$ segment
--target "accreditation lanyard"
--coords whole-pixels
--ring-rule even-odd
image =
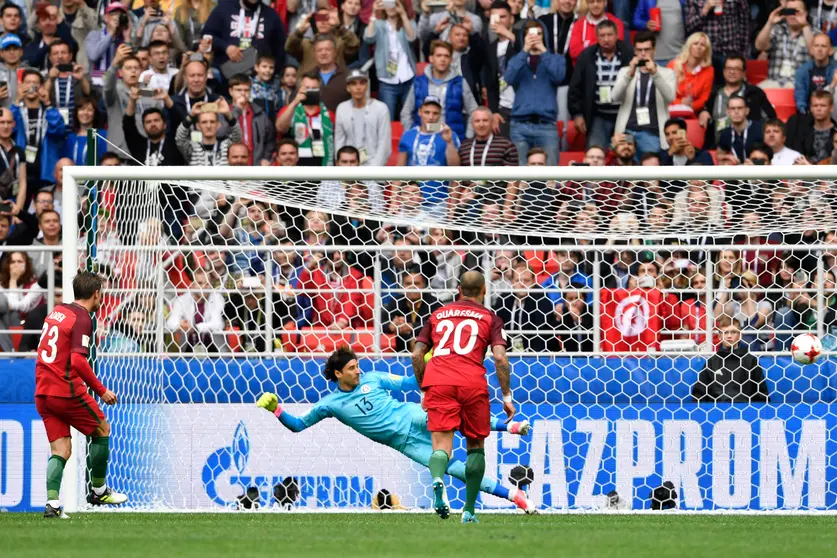
[[[160,159],[162,155],[165,138],[163,135],[160,142],[159,146],[155,153],[157,156],[152,164],[151,159],[151,140],[148,140],[145,161],[146,166],[158,166]]]
[[[70,106],[72,83],[72,76],[67,76],[66,81],[65,100],[63,106],[60,102],[60,90],[59,85],[63,78],[57,78],[55,81],[55,95],[56,101],[59,105],[60,108],[69,108]]]
[[[239,38],[255,38],[257,31],[261,8],[261,2],[251,20],[250,24],[246,24],[245,15],[245,9],[242,5],[239,14],[238,28],[239,32]]]
[[[244,110],[240,116],[240,120],[239,122],[242,133],[242,139],[244,144],[250,147],[249,136],[250,138],[250,127],[248,124],[248,118],[247,116],[250,109],[249,107]],[[252,122],[252,119],[249,120]]]
[[[217,139],[215,143],[213,146],[211,159],[209,162],[210,166],[216,166],[217,158],[218,147],[218,143]]]
[[[783,45],[783,59],[788,61],[788,54],[789,50],[788,46],[789,34],[785,35]],[[796,44],[791,59],[795,61],[801,47],[801,41],[799,41],[799,37],[797,37]]]
[[[486,143],[482,153],[481,162],[481,166],[485,166],[491,143],[493,139],[493,134],[491,134]],[[470,156],[470,166],[474,167],[474,160],[476,144],[477,140],[474,138],[471,145]]]
[[[15,151],[15,167],[13,171],[15,177],[15,181],[18,181],[20,165],[19,154]],[[4,148],[0,145],[0,154],[5,164],[6,169],[9,169],[10,167],[9,161]],[[12,142],[13,148],[14,150],[14,142]]]
[[[648,85],[646,89],[646,93],[644,101],[644,104],[640,104],[641,93],[642,79],[642,75],[640,72],[640,76],[638,76],[636,84],[636,102],[638,107],[644,107],[646,108],[650,106],[650,99],[653,82],[652,76],[648,73]]]
[[[37,149],[42,139],[45,129],[42,125],[43,115],[43,106],[40,106],[38,110],[37,124],[35,138],[35,145],[31,146]],[[28,146],[30,141],[29,126],[28,110],[22,102],[19,106],[20,106],[22,113],[27,114],[27,117],[23,119],[24,121],[25,131],[27,144]]]
[[[749,119],[746,124],[746,127],[743,133],[740,137],[742,138],[742,155],[739,160],[743,161],[745,157],[744,156],[746,153],[746,145],[750,124]],[[734,151],[735,145],[736,135],[736,131],[734,127],[732,128],[731,145]],[[738,156],[737,152],[735,156]]]

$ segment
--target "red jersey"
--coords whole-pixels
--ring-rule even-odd
[[[71,365],[71,353],[78,353],[87,357],[92,337],[92,322],[88,311],[79,305],[74,303],[57,305],[44,321],[41,337],[37,349],[35,395],[45,395],[59,397],[73,397],[86,393],[85,385]]]
[[[415,340],[433,348],[433,356],[427,364],[421,388],[439,385],[467,387],[486,387],[484,360],[488,346],[507,346],[503,334],[503,321],[494,312],[479,304],[468,301],[458,301],[444,306],[433,312]]]

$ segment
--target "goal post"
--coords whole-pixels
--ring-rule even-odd
[[[262,508],[286,509],[276,494],[296,486],[291,509],[368,511],[380,489],[396,492],[407,509],[429,508],[427,469],[329,419],[295,435],[253,404],[263,391],[276,392],[287,411],[301,416],[335,388],[322,377],[323,358],[343,343],[358,352],[364,373],[412,375],[408,351],[424,315],[456,297],[458,274],[474,268],[486,274],[487,304],[505,319],[518,415],[533,422],[533,434],[523,437],[494,431],[486,444],[487,475],[505,485],[514,465],[530,465],[536,474],[528,493],[543,511],[611,509],[607,494],[616,491],[620,509],[650,509],[653,490],[671,481],[679,509],[711,512],[784,510],[837,512],[837,368],[831,354],[804,368],[789,358],[789,342],[797,333],[816,332],[830,353],[837,344],[837,238],[837,168],[829,166],[757,167],[322,167],[65,167],[63,189],[64,214],[86,216],[85,190],[96,187],[100,219],[64,219],[64,298],[69,300],[73,274],[95,240],[97,269],[106,269],[106,297],[96,341],[99,374],[122,402],[103,409],[113,426],[109,483],[130,497],[136,510],[220,510],[247,507],[249,488]],[[724,345],[718,326],[736,324],[762,375],[717,380],[711,359]],[[501,497],[481,496],[482,509],[513,509]],[[463,484],[452,480],[452,505],[462,505]],[[85,458],[77,453],[74,473],[81,488]],[[417,403],[419,394],[392,392],[396,400]],[[489,384],[495,403],[498,387],[488,358]],[[159,200],[189,200],[173,210]],[[84,490],[78,489],[75,502],[84,510]]]

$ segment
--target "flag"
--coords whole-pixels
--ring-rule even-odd
[[[662,292],[657,289],[636,288],[631,290],[623,289],[602,289],[601,294],[601,303],[602,352],[643,352],[659,348],[659,335],[663,325],[664,307],[664,298]]]

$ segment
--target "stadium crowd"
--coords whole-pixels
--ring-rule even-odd
[[[494,1],[286,0],[268,4],[247,0],[135,0],[133,5],[75,0],[35,3],[14,0],[0,6],[0,194],[0,243],[22,249],[4,253],[0,270],[0,328],[41,329],[48,278],[61,270],[61,258],[26,246],[60,246],[62,170],[68,165],[459,166],[805,165],[837,163],[835,107],[837,16],[834,1],[654,0],[528,0]],[[777,215],[814,221],[832,213],[835,193],[831,184],[685,183],[428,182],[393,184],[324,182],[315,187],[319,211],[307,212],[163,184],[160,196],[161,218],[146,218],[133,209],[149,205],[145,195],[122,184],[105,184],[100,197],[96,263],[116,289],[140,289],[141,295],[111,294],[103,312],[103,350],[126,352],[159,349],[148,327],[158,321],[154,268],[164,265],[171,289],[180,289],[165,308],[166,347],[173,350],[324,350],[343,339],[369,349],[373,321],[380,319],[387,350],[410,350],[413,334],[434,307],[453,298],[461,271],[479,268],[491,275],[492,305],[508,325],[514,349],[529,351],[594,351],[593,303],[599,302],[602,318],[614,318],[618,290],[651,290],[653,342],[628,345],[609,337],[604,321],[600,349],[649,350],[665,337],[706,342],[707,308],[737,321],[751,350],[787,350],[794,329],[829,328],[837,321],[836,250],[827,252],[821,274],[813,251],[779,252],[769,244],[837,244],[835,234],[753,235]],[[371,210],[420,222],[428,216],[470,222],[566,223],[594,242],[570,237],[558,244],[591,244],[599,251],[530,251],[525,246],[555,240],[402,226],[325,214],[332,209],[364,216]],[[676,238],[675,229],[704,234],[691,244],[766,245],[766,249],[708,251]],[[0,335],[0,350],[33,350],[38,335]],[[381,246],[382,312],[374,310],[375,251],[360,246]],[[132,255],[108,248],[138,244],[161,249]],[[267,247],[263,252],[225,252],[217,246]],[[268,322],[277,330],[276,339],[260,334]],[[608,241],[608,232],[631,236],[634,240]],[[90,129],[96,129],[95,153],[88,153]],[[177,245],[211,247],[178,254]],[[358,250],[330,251],[323,247],[349,244]],[[444,250],[449,244],[472,245],[472,250]],[[644,240],[639,230],[650,231],[663,240]],[[664,252],[643,247],[654,243],[670,245]],[[483,245],[509,247],[499,251],[479,251]],[[305,329],[335,332],[307,336]]]

